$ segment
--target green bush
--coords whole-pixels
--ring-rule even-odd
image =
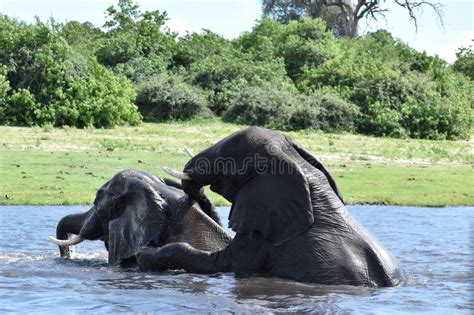
[[[405,130],[401,124],[401,113],[389,108],[385,106],[379,102],[376,102],[370,105],[369,105],[364,117],[361,121],[359,126],[360,130],[365,131],[368,133],[378,136],[386,136],[391,137],[402,138],[406,136],[407,134]]]
[[[438,94],[434,93],[429,96],[425,102],[418,102],[412,99],[409,100],[402,109],[402,124],[408,132],[410,137],[415,138],[419,138],[441,140],[446,139],[451,140],[460,139],[468,139],[470,126],[472,125],[472,111],[466,103],[462,108],[459,104],[453,104],[451,100],[445,97],[442,97]]]
[[[289,119],[289,125],[293,130],[310,129],[321,129],[320,118],[320,110],[321,110],[319,106],[313,106],[309,104],[311,103],[305,102],[303,98],[303,102],[292,110],[291,115]]]
[[[470,47],[462,47],[458,49],[456,53],[457,59],[452,66],[454,70],[459,72],[462,73],[469,78],[474,81],[474,52],[472,44]],[[474,40],[471,41],[474,43]]]
[[[6,77],[6,76],[1,73],[0,74],[0,108],[4,108],[8,99],[8,92],[10,91],[10,87],[9,82]],[[0,122],[2,119],[2,115],[0,112]]]
[[[238,45],[233,43],[218,35],[209,31],[205,31],[201,34],[190,34],[179,39],[173,61],[175,71],[183,74],[191,84],[196,85],[208,92],[209,106],[215,114],[221,115],[228,109],[233,99],[243,87],[250,85],[259,85],[269,81],[284,84],[291,82],[286,75],[285,67],[281,58],[277,58],[265,60],[255,58],[252,54],[243,52]]]
[[[40,124],[105,127],[128,123],[137,124],[140,120],[140,114],[132,103],[138,90],[137,103],[146,120],[188,119],[213,113],[229,121],[288,129],[312,128],[327,131],[353,131],[380,136],[444,139],[469,139],[473,120],[474,89],[472,48],[461,48],[457,54],[458,60],[451,66],[441,59],[413,49],[383,30],[353,39],[336,39],[321,20],[304,18],[284,25],[265,16],[250,30],[232,41],[210,31],[189,34],[181,37],[163,29],[167,15],[158,11],[141,12],[133,0],[118,0],[118,5],[107,8],[107,21],[101,29],[89,23],[69,22],[62,25],[51,20],[49,25],[37,22],[31,25],[0,15],[0,123],[28,125]]]
[[[224,119],[228,121],[235,121],[239,123],[263,126],[289,130],[295,130],[311,128],[326,131],[350,131],[354,129],[354,126],[359,114],[358,108],[353,104],[344,100],[333,94],[322,91],[318,91],[309,95],[299,94],[295,89],[290,86],[286,87],[279,87],[274,84],[267,83],[259,87],[257,86],[244,88],[236,97],[233,101],[232,105],[224,115]]]
[[[358,117],[359,113],[358,107],[351,103],[342,99],[336,95],[322,92],[316,92],[309,96],[308,102],[310,103],[310,106],[319,108],[319,113],[318,118],[319,124],[318,129],[325,131],[350,131],[354,130],[355,123]]]
[[[289,123],[290,129],[304,129],[308,128],[317,129],[330,132],[339,131],[353,131],[359,112],[358,108],[353,104],[342,99],[336,95],[322,91],[318,91],[309,95],[301,96],[299,105],[293,109]]]
[[[448,67],[447,63],[439,58],[417,52],[395,39],[387,31],[380,31],[370,35],[351,40],[339,39],[340,51],[335,57],[327,60],[318,67],[304,66],[297,87],[304,92],[328,87],[339,92],[341,96],[359,107],[361,114],[356,124],[359,132],[380,136],[428,138],[439,139],[468,139],[471,122],[471,105],[473,101],[472,93],[465,93],[473,89],[473,85]],[[443,121],[450,121],[451,126],[447,126]],[[422,116],[431,117],[428,121]],[[443,120],[439,117],[450,117]]]
[[[100,37],[102,39],[97,41],[99,45],[96,54],[99,61],[108,66],[113,67],[139,57],[157,56],[168,65],[170,63],[174,48],[176,34],[161,31],[167,18],[166,13],[162,13],[156,10],[141,12],[136,4],[131,0],[118,0],[118,6],[111,6],[106,11],[108,19],[103,27],[108,31]]]
[[[150,121],[182,120],[189,119],[196,117],[205,116],[209,114],[206,97],[200,89],[184,82],[181,78],[174,76],[161,75],[152,78],[139,84],[137,88],[138,92],[136,103],[145,120]]]
[[[271,84],[265,84],[262,86],[250,86],[243,88],[233,101],[230,107],[224,114],[224,120],[245,124],[264,126],[274,128],[287,129],[290,127],[288,124],[292,112],[299,104],[300,99],[291,90],[285,89],[280,89]]]
[[[335,39],[331,32],[327,31],[325,23],[321,20],[317,19],[302,18],[297,21],[291,21],[287,25],[283,25],[267,17],[263,17],[256,25],[251,32],[243,34],[236,42],[244,51],[253,55],[256,60],[262,60],[269,61],[281,58],[289,77],[295,82],[299,81],[302,70],[308,67],[317,67],[333,56],[337,49]]]
[[[139,57],[139,53],[138,49],[136,45],[136,38],[134,32],[123,32],[121,33],[115,34],[104,39],[98,49],[97,48],[96,56],[99,62],[110,67],[116,66],[116,65],[121,63],[125,63],[134,58]]]
[[[4,110],[4,114],[7,119],[8,123],[15,125],[29,126],[33,126],[37,121],[38,117],[41,113],[40,105],[36,101],[34,96],[28,90],[24,89],[18,89],[9,99],[7,105]]]
[[[0,110],[3,114],[1,118],[3,124],[28,125],[38,125],[49,124],[57,126],[67,125],[81,127],[107,127],[125,124],[138,124],[141,119],[136,107],[131,102],[136,97],[131,84],[126,78],[115,76],[111,71],[100,65],[94,57],[85,57],[70,48],[64,39],[40,22],[33,25],[29,25],[12,20],[4,16],[0,16],[0,46],[5,48],[0,51],[0,62],[5,65],[6,77],[10,84],[10,97]]]
[[[166,62],[162,60],[161,56],[152,55],[154,56],[142,57],[137,57],[129,60],[125,63],[118,64],[114,69],[114,73],[125,76],[129,79],[134,83],[137,84],[145,80],[147,80],[152,76],[166,72]]]
[[[64,38],[70,47],[77,51],[80,51],[82,55],[87,56],[94,56],[97,50],[99,45],[105,34],[100,28],[96,27],[90,22],[84,22],[70,21],[64,24],[53,22],[53,30],[57,30],[58,34],[63,38]]]
[[[233,97],[236,95],[236,92],[249,85],[258,86],[270,81],[278,84],[287,84],[291,81],[286,77],[283,63],[278,59],[271,62],[256,62],[252,60],[250,55],[246,55],[235,51],[225,55],[216,55],[208,57],[192,64],[188,71],[191,83],[197,85],[210,93],[210,107],[216,114],[220,115],[229,107]]]
[[[205,59],[210,56],[221,55],[228,55],[235,51],[235,49],[231,42],[220,35],[204,29],[202,33],[194,33],[188,34],[179,38],[172,58],[174,67],[183,67],[187,69],[194,63]]]

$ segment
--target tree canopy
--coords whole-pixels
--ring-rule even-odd
[[[385,0],[359,0],[355,1],[347,0],[262,0],[262,9],[264,13],[277,20],[286,24],[290,21],[299,19],[303,17],[318,18],[323,19],[336,36],[344,36],[352,38],[358,36],[358,25],[360,20],[365,19],[369,20],[372,19],[384,18],[389,10]],[[423,12],[423,7],[428,7],[434,10],[442,23],[442,9],[441,4],[429,1],[395,0],[394,2],[399,6],[405,9],[410,19],[414,23],[416,30],[418,26],[418,15]]]
[[[124,124],[138,124],[141,120],[152,121],[181,120],[202,117],[216,116],[228,121],[258,125],[287,130],[312,128],[327,131],[357,132],[380,136],[440,139],[469,139],[473,114],[472,48],[458,50],[458,59],[452,66],[438,57],[414,50],[384,30],[354,38],[337,38],[323,20],[305,17],[281,23],[264,15],[250,30],[232,41],[208,30],[179,37],[163,27],[167,17],[165,12],[143,11],[130,0],[122,0],[107,10],[107,19],[102,29],[88,23],[71,21],[64,24],[53,22],[28,24],[0,15],[0,123],[25,126],[48,124],[57,126],[106,127]]]
[[[472,80],[474,80],[474,49],[472,45],[468,47],[462,47],[458,49],[456,53],[457,59],[453,65],[453,69],[461,73],[462,73],[468,77]],[[474,40],[471,41],[474,43]]]

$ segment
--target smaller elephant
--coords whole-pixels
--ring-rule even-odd
[[[213,251],[223,249],[232,239],[221,226],[217,213],[212,203],[202,191],[195,198],[191,198],[182,189],[180,184],[171,180],[165,179],[137,170],[125,170],[118,173],[98,190],[93,206],[87,212],[68,215],[61,219],[57,226],[56,233],[56,238],[49,238],[59,246],[61,257],[69,258],[69,246],[77,244],[85,240],[103,240],[108,251],[108,265],[121,265],[126,266],[134,263],[137,252],[143,246],[162,246],[168,243],[179,242],[186,242],[197,248],[207,251]],[[68,240],[68,234],[77,234],[74,238]]]
[[[348,212],[334,179],[318,159],[285,135],[275,131],[257,127],[250,127],[233,134],[195,156],[186,165],[183,172],[168,171],[182,179],[183,190],[193,196],[198,196],[203,186],[210,185],[210,189],[226,198],[232,205],[229,216],[229,226],[237,233],[230,244],[220,251],[203,251],[183,242],[168,244],[160,248],[144,248],[137,255],[138,264],[144,270],[160,270],[170,268],[184,269],[196,273],[210,273],[230,271],[243,274],[262,273],[283,278],[320,284],[383,287],[401,285],[405,280],[405,274],[395,258],[361,225]]]

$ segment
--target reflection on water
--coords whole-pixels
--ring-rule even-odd
[[[335,313],[356,312],[367,313],[407,312],[452,313],[457,312],[472,313],[474,306],[471,299],[473,292],[472,224],[474,217],[474,208],[427,208],[360,206],[349,207],[352,214],[376,236],[401,262],[410,275],[408,286],[398,288],[374,289],[346,286],[325,286],[299,283],[280,279],[260,276],[250,277],[237,277],[230,273],[226,273],[207,276],[178,272],[140,273],[137,268],[122,269],[107,267],[107,254],[101,242],[85,242],[77,246],[71,260],[60,259],[56,246],[47,240],[47,236],[54,234],[56,224],[62,216],[73,212],[86,211],[87,207],[0,207],[0,312],[41,312],[50,313],[53,309],[57,311],[128,312],[246,312],[324,312]],[[220,214],[225,223],[229,210],[221,207]]]

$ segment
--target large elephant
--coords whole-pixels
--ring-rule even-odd
[[[56,238],[50,238],[59,245],[61,257],[69,257],[69,246],[74,245],[84,240],[103,240],[108,251],[108,259],[109,265],[127,265],[134,262],[137,251],[143,246],[162,246],[167,243],[178,242],[186,242],[201,250],[214,251],[222,249],[230,242],[231,238],[220,225],[219,219],[212,203],[201,190],[191,198],[183,190],[179,183],[136,170],[126,170],[118,173],[97,191],[94,204],[87,212],[69,215],[61,219],[57,226],[56,233]],[[76,234],[76,238],[68,239],[68,234]]]
[[[286,136],[278,132],[258,127],[250,127],[233,134],[192,158],[184,168],[184,172],[170,171],[174,175],[181,178],[184,191],[196,197],[203,186],[210,185],[211,190],[223,196],[232,203],[228,224],[237,234],[227,247],[218,251],[203,251],[185,243],[169,244],[160,248],[143,248],[137,255],[138,263],[143,270],[156,270],[176,268],[198,273],[233,272],[246,274],[259,273],[306,282],[325,284],[340,284],[378,287],[395,286],[404,283],[405,275],[395,258],[348,213],[334,180],[320,161]]]

